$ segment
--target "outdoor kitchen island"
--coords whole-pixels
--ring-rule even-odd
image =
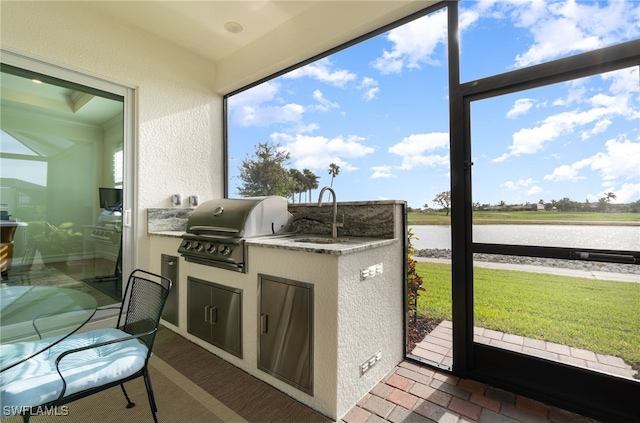
[[[331,207],[320,208],[309,205],[290,205],[289,210],[301,227],[310,232],[246,239],[246,272],[232,271],[187,261],[180,257],[178,277],[179,317],[177,326],[168,322],[164,325],[195,343],[334,420],[342,417],[404,358],[403,304],[404,252],[403,233],[404,203],[391,201],[377,202],[339,203],[338,211],[345,214],[345,227],[359,228],[354,215],[361,215],[382,237],[372,237],[372,232],[360,230],[366,237],[355,236],[347,228],[336,243],[327,233],[327,219],[315,212],[331,211]],[[194,283],[211,284],[214,289],[226,288],[240,299],[240,351],[222,348],[191,333],[188,326],[189,314],[194,301],[188,294]],[[289,284],[306,295],[310,319],[302,323],[290,319],[280,330],[280,352],[269,356],[275,361],[290,362],[286,349],[297,348],[295,368],[289,373],[299,376],[310,368],[309,377],[299,386],[274,372],[264,370],[264,346],[261,342],[262,332],[274,330],[271,317],[265,321],[262,299],[265,282],[274,285]],[[151,262],[159,264],[161,254],[176,254],[180,232],[154,229],[151,234]],[[202,319],[221,323],[219,310],[209,315],[198,304],[197,313]],[[287,337],[286,328],[298,326],[298,335]],[[301,326],[308,327],[307,335],[299,336]],[[385,225],[377,221],[384,215]],[[380,215],[380,208],[387,210]]]

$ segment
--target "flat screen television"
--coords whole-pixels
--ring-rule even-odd
[[[99,195],[100,207],[111,211],[116,210],[120,210],[122,207],[122,189],[116,188],[109,188],[99,187]]]

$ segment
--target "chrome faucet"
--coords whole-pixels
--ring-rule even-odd
[[[324,193],[328,190],[333,196],[333,210],[332,233],[332,237],[337,239],[337,227],[344,227],[344,214],[342,223],[337,223],[337,200],[335,191],[330,187],[324,187],[320,192],[318,202],[318,207],[322,207],[322,198]]]

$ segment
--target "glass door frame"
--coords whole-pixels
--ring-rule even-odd
[[[2,48],[0,52],[2,63],[65,81],[68,81],[123,97],[124,114],[123,122],[123,205],[122,244],[122,273],[124,279],[135,268],[136,256],[136,213],[131,212],[138,209],[136,190],[137,182],[135,157],[137,157],[137,144],[135,140],[137,122],[135,112],[136,92],[133,86],[127,86],[120,83],[109,81],[100,77],[72,70],[61,65],[54,64]],[[104,317],[114,313],[110,311],[106,311],[96,317]]]
[[[460,84],[457,2],[449,4],[449,52],[450,62],[451,181],[453,344],[453,373],[458,376],[479,380],[501,388],[584,414],[599,417],[606,421],[634,421],[640,414],[637,400],[640,396],[640,383],[564,364],[492,347],[474,342],[474,304],[473,253],[492,253],[570,259],[575,249],[473,243],[472,234],[472,208],[471,102],[624,68],[640,65],[640,40],[634,40],[598,50],[466,83]],[[640,252],[581,250],[594,253],[631,255],[640,261]]]

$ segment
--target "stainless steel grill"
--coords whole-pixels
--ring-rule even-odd
[[[186,231],[178,251],[187,261],[238,271],[246,272],[247,266],[247,258],[245,240],[250,238],[282,234],[290,231],[292,216],[287,209],[287,200],[279,196],[266,196],[249,198],[212,200],[203,203],[195,209],[188,221]]]
[[[91,227],[93,231],[89,234],[91,238],[97,239],[115,244],[119,243],[121,238],[122,224],[122,214],[120,211],[104,210],[100,215],[95,226]]]

